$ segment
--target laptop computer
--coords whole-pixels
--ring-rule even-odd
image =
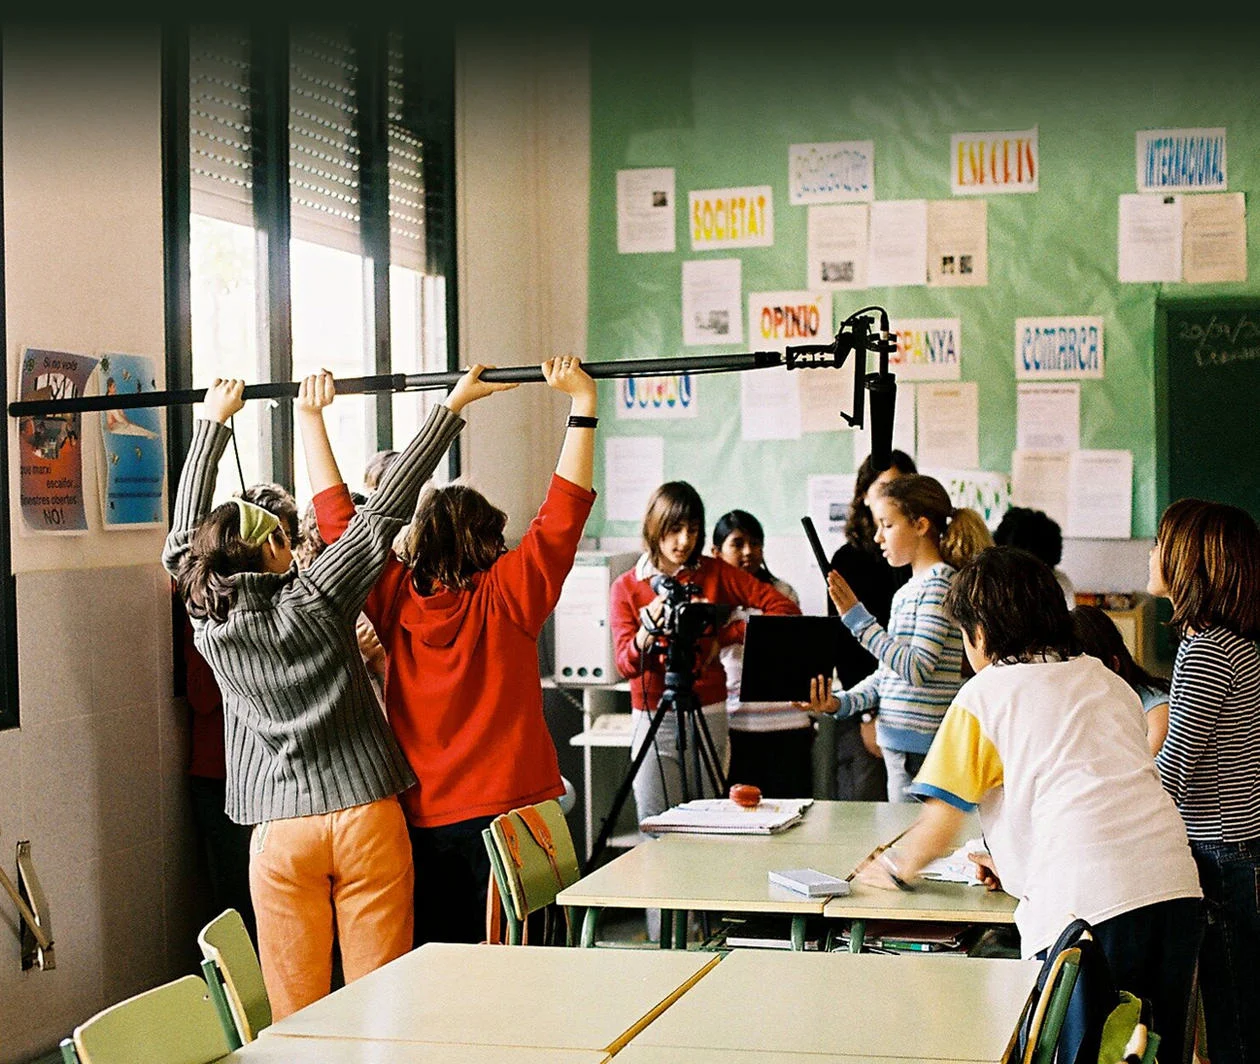
[[[820,675],[833,676],[844,626],[839,617],[792,615],[753,615],[747,619],[740,691],[740,699],[745,702],[764,702],[809,701],[811,678]]]

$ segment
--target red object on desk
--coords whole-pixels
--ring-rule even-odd
[[[730,800],[741,807],[754,808],[760,804],[762,795],[760,789],[756,786],[744,784],[735,784],[730,787],[729,794]]]

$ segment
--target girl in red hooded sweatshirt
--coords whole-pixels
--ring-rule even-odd
[[[427,490],[398,555],[391,557],[363,607],[388,655],[384,698],[390,724],[419,782],[401,796],[409,826],[415,870],[415,941],[480,941],[484,936],[486,895],[490,869],[481,833],[495,816],[517,807],[560,796],[564,791],[556,751],[544,718],[537,641],[542,625],[554,608],[572,565],[594,498],[592,489],[597,390],[576,357],[542,362],[546,383],[571,397],[571,417],[547,496],[518,547],[507,551],[503,535],[507,516],[472,488],[457,484]],[[331,543],[345,529],[355,509],[343,484],[314,497],[321,535]]]

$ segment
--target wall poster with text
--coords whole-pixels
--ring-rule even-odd
[[[162,435],[161,412],[156,408],[132,408],[101,411],[99,416],[102,436],[100,490],[103,526],[107,529],[129,529],[165,526],[165,452]],[[149,356],[126,354],[108,354],[101,358],[99,366],[100,389],[103,394],[125,395],[157,390],[154,360]]]

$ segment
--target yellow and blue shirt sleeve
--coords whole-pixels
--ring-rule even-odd
[[[920,798],[936,798],[964,811],[972,811],[989,791],[1003,785],[1003,766],[996,747],[984,733],[978,720],[971,712],[955,703],[947,712],[934,739],[921,769],[908,790]]]

